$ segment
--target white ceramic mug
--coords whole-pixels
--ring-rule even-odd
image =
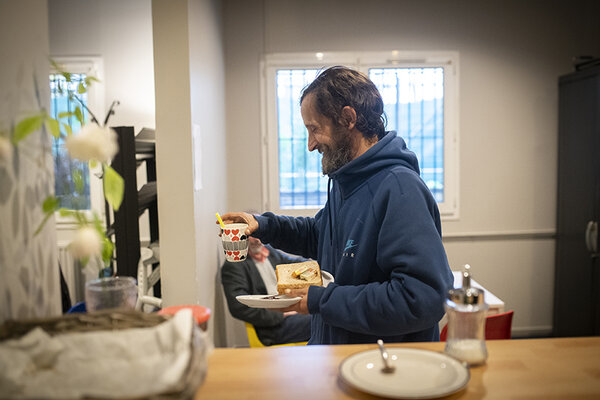
[[[246,223],[234,223],[232,224],[228,224],[223,228],[221,228],[221,236],[224,253],[227,261],[236,262],[244,261],[247,257],[248,249],[248,241],[245,232],[248,226]]]

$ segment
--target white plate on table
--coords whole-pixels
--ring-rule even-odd
[[[469,369],[459,361],[443,353],[425,350],[408,348],[388,348],[387,349],[392,365],[396,367],[394,372],[387,374],[382,372],[383,363],[379,349],[370,350],[354,354],[344,359],[340,365],[339,372],[342,380],[351,386],[361,391],[379,396],[396,399],[425,399],[441,397],[457,392],[466,386],[470,378]]]
[[[235,297],[238,301],[247,306],[253,308],[257,308],[274,309],[285,308],[294,304],[300,301],[301,297],[290,297],[286,295],[241,295]],[[321,270],[323,282],[323,287],[334,281],[333,276],[329,273]]]

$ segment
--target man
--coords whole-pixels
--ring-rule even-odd
[[[264,246],[257,238],[249,237],[248,257],[245,261],[232,263],[227,261],[222,265],[221,276],[222,283],[230,312],[236,318],[249,323],[253,325],[261,342],[266,346],[280,344],[309,341],[310,333],[310,316],[293,312],[284,313],[277,311],[247,307],[236,300],[236,296],[243,295],[266,294],[277,294],[277,280],[275,272],[276,265],[304,261],[290,257],[270,247]]]
[[[222,216],[226,221],[243,221],[249,224],[247,233],[286,251],[315,259],[323,269],[333,274],[335,282],[325,287],[312,287],[290,294],[303,297],[300,302],[286,309],[312,315],[311,344],[373,343],[379,338],[389,342],[439,340],[438,322],[444,314],[443,304],[448,290],[452,287],[453,280],[441,239],[441,223],[438,207],[431,193],[420,177],[416,156],[406,148],[405,141],[393,132],[385,132],[382,99],[375,85],[362,73],[343,67],[332,67],[322,72],[303,92],[301,98],[301,114],[308,132],[308,150],[321,152],[323,173],[329,175],[331,187],[326,205],[314,218],[277,216],[268,212],[262,215],[231,213]]]

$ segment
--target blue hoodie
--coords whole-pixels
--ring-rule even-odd
[[[306,303],[312,318],[310,344],[372,343],[380,338],[387,342],[439,341],[438,323],[444,313],[443,305],[448,290],[452,288],[453,278],[441,239],[441,225],[439,212],[435,199],[420,177],[417,158],[395,132],[389,132],[363,154],[350,162],[331,175],[333,185],[326,205],[314,218],[277,216],[271,213],[255,216],[260,226],[254,235],[277,248],[317,260],[322,269],[332,273],[336,281],[326,287],[310,286]]]

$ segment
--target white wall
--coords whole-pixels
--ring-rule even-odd
[[[111,118],[110,126],[134,126],[136,134],[144,127],[155,128],[155,107],[151,4],[150,0],[49,0],[50,55],[54,57],[65,56],[98,56],[102,58],[104,66],[104,76],[102,80],[105,86],[105,108],[107,112],[113,100],[119,100],[121,104]]]
[[[226,147],[225,112],[225,75],[222,30],[222,11],[220,1],[216,0],[189,0],[190,52],[190,70],[192,125],[192,131],[196,134],[194,160],[196,185],[194,189],[194,202],[196,233],[196,267],[201,278],[197,284],[196,298],[199,303],[208,305],[214,309],[215,289],[215,277],[218,270],[221,251],[220,239],[217,235],[218,229],[215,223],[215,212],[220,211],[225,203],[229,193],[226,172],[228,168],[227,160],[224,156]]]
[[[584,54],[600,54],[599,2],[591,0],[579,0],[570,2],[478,1],[424,0],[420,1],[352,0],[271,0],[259,1],[225,0],[225,30],[228,157],[232,159],[244,158],[247,169],[228,170],[228,180],[235,193],[230,192],[228,205],[230,210],[261,209],[260,158],[259,61],[264,53],[369,50],[458,50],[460,59],[459,151],[460,159],[460,219],[443,222],[444,240],[452,269],[459,269],[465,263],[471,263],[475,278],[506,302],[507,309],[515,309],[514,335],[550,333],[552,320],[557,153],[557,81],[559,76],[572,71],[571,57]]]
[[[196,234],[194,213],[192,133],[190,86],[189,37],[187,1],[177,1],[172,4],[159,0],[154,0],[152,6],[155,59],[156,110],[157,132],[157,187],[159,199],[158,204],[161,249],[161,287],[164,295],[171,295],[170,299],[163,298],[166,306],[177,304],[194,303],[197,278],[195,254]],[[178,76],[175,81],[168,78]]]
[[[161,272],[163,296],[166,305],[181,304],[200,304],[215,310],[215,279],[219,264],[219,241],[214,215],[226,202],[227,181],[225,173],[226,165],[223,150],[225,146],[224,71],[221,38],[221,9],[216,0],[153,0],[152,5],[155,58],[158,188],[159,219],[161,242]],[[214,317],[208,327],[213,331],[215,324]]]

